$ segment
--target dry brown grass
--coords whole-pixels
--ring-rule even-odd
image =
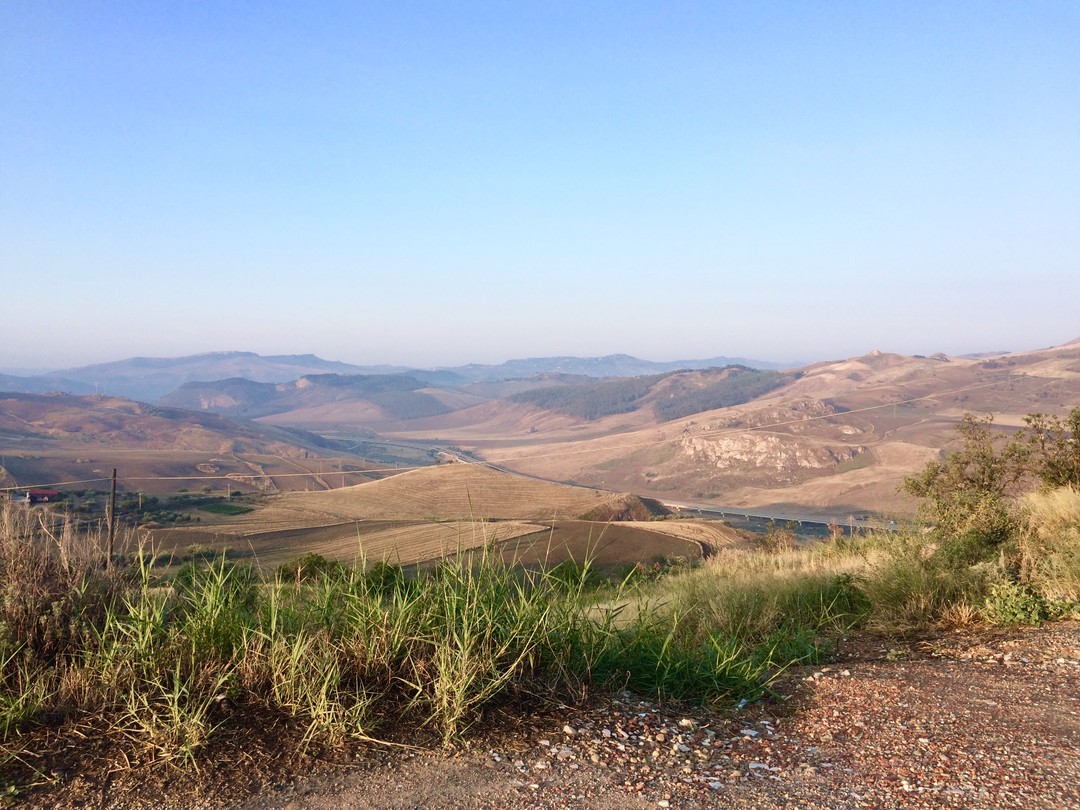
[[[529,565],[554,565],[567,561],[583,563],[587,560],[598,568],[612,570],[626,564],[647,563],[657,560],[679,558],[696,561],[703,555],[699,543],[657,531],[653,523],[616,522],[610,523],[583,521],[556,521],[539,532],[507,541],[500,546],[503,557],[507,562]]]
[[[362,554],[370,560],[385,560],[406,564],[429,561],[460,550],[471,550],[487,542],[505,543],[510,557],[519,552],[527,562],[585,558],[593,541],[605,536],[603,560],[610,564],[648,560],[656,556],[700,556],[699,538],[687,536],[688,529],[663,531],[664,521],[626,524],[591,523],[571,520],[583,513],[621,502],[621,495],[566,486],[507,474],[479,465],[454,464],[420,469],[371,483],[324,492],[288,493],[268,499],[251,514],[218,518],[197,528],[156,531],[155,540],[163,550],[182,550],[193,543],[255,555],[262,565],[274,565],[311,552],[350,563]],[[724,532],[718,527],[699,530],[708,543],[723,542]]]
[[[1020,537],[1021,561],[1025,578],[1037,585],[1045,596],[1056,599],[1080,600],[1080,492],[1070,486],[1053,490],[1031,493],[1022,500],[1025,525]]]
[[[661,534],[698,544],[712,553],[722,548],[747,545],[748,541],[733,528],[725,524],[715,521],[691,520],[667,520],[665,521],[642,521],[628,522],[622,525],[641,528],[657,534]]]
[[[291,493],[277,499],[246,521],[239,520],[231,523],[234,528],[268,526],[283,528],[349,520],[431,520],[519,519],[542,520],[576,516],[605,502],[609,494],[511,475],[473,464],[451,464],[414,470],[375,482],[323,492]]]
[[[223,551],[229,549],[243,556],[250,556],[265,568],[273,568],[307,554],[316,554],[348,564],[363,560],[370,563],[382,561],[405,565],[425,562],[481,547],[487,542],[499,543],[543,531],[545,527],[539,524],[519,521],[482,522],[478,521],[419,522],[385,521],[360,521],[305,528],[294,528],[250,534],[210,534],[189,530],[157,532],[160,550],[181,553],[190,545],[196,544]]]

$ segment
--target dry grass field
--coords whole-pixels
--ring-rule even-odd
[[[620,505],[623,496],[525,478],[470,464],[449,464],[415,470],[365,484],[323,492],[292,492],[264,498],[250,514],[206,517],[198,528],[152,530],[152,541],[160,551],[182,551],[193,544],[253,557],[263,566],[275,566],[310,552],[349,563],[360,557],[404,564],[420,563],[490,543],[503,548],[505,559],[528,564],[590,558],[603,567],[666,557],[700,558],[703,549],[731,541],[732,534],[719,526],[692,531],[684,521],[628,522],[609,523],[574,519],[608,504]]]
[[[583,563],[587,560],[599,569],[610,570],[629,564],[641,563],[645,566],[655,561],[674,559],[699,560],[702,556],[702,549],[699,544],[662,531],[651,523],[627,522],[604,523],[589,521],[557,521],[540,532],[515,538],[501,544],[502,555],[507,562],[529,565],[553,565],[566,561]]]
[[[653,533],[663,534],[684,541],[694,543],[710,554],[722,548],[744,545],[747,541],[739,532],[726,524],[715,521],[689,520],[665,520],[667,521],[629,522],[621,525],[645,529]]]
[[[533,535],[547,530],[542,525],[519,521],[481,522],[455,521],[421,523],[415,522],[374,520],[246,533],[184,529],[164,530],[153,532],[155,546],[161,551],[182,553],[186,548],[197,545],[220,551],[230,550],[232,557],[248,558],[264,567],[274,568],[307,554],[316,554],[348,564],[359,562],[388,562],[403,565],[422,563],[481,547],[487,543],[497,545],[525,535]]]
[[[546,520],[575,517],[616,497],[612,494],[506,474],[476,464],[448,464],[412,470],[377,481],[323,492],[288,493],[272,500],[257,513],[234,519],[229,527],[247,529],[301,527],[348,520],[462,520],[501,519]]]

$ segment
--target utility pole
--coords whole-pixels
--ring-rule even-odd
[[[114,467],[112,470],[110,497],[107,512],[108,535],[106,567],[111,567],[114,547],[115,533],[115,511],[116,501],[117,471]]]

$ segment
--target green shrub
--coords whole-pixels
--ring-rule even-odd
[[[293,580],[297,582],[307,582],[328,577],[340,577],[345,573],[345,567],[340,562],[329,560],[317,553],[309,553],[289,562],[282,563],[277,569],[276,576],[278,580]]]
[[[991,428],[993,416],[981,418],[968,414],[956,428],[962,439],[961,448],[946,455],[941,461],[930,461],[920,473],[906,478],[903,483],[904,491],[922,500],[920,511],[923,517],[934,529],[938,538],[951,538],[974,532],[992,542],[1001,542],[1015,532],[1016,522],[1009,499],[1016,491],[1025,474],[1023,446]]]
[[[386,597],[392,596],[396,593],[403,592],[407,586],[407,581],[404,570],[401,565],[380,561],[363,567],[363,581],[369,593]]]
[[[1004,538],[993,535],[988,535],[977,529],[972,529],[958,536],[943,538],[933,553],[934,562],[946,571],[968,567],[987,562],[999,557]]]
[[[566,560],[545,571],[545,575],[552,584],[569,593],[581,590],[593,591],[600,586],[602,579],[598,571],[588,563],[579,563],[572,560]]]
[[[254,511],[253,507],[233,503],[223,502],[214,502],[197,507],[202,511],[215,514],[227,516],[235,516],[249,513]]]
[[[1046,621],[1063,617],[1068,611],[1068,605],[1063,602],[1050,602],[1030,586],[1011,582],[993,584],[983,606],[982,613],[989,623],[1001,626],[1026,625],[1039,625]]]

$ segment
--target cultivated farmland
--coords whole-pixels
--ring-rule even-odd
[[[609,522],[579,519],[584,516],[625,510],[627,496],[556,484],[500,472],[481,465],[452,464],[420,469],[360,485],[321,492],[292,492],[262,499],[251,513],[216,517],[196,528],[153,531],[152,538],[161,550],[182,550],[194,544],[254,557],[264,566],[272,566],[311,552],[350,563],[360,557],[406,564],[420,563],[488,544],[500,545],[508,558],[528,562],[557,562],[594,556],[598,564],[611,566],[669,557],[697,558],[717,544],[730,542],[730,529],[703,527],[695,534],[684,521]]]

